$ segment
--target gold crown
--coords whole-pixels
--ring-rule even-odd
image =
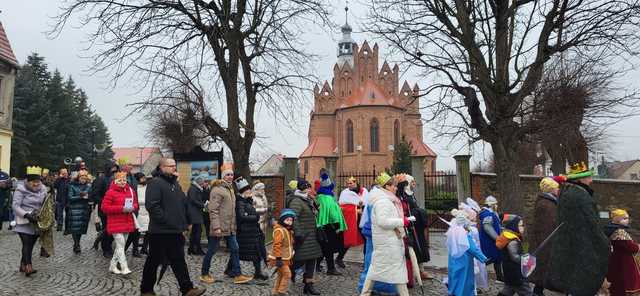
[[[28,166],[27,169],[27,175],[38,175],[38,176],[42,174],[42,168],[38,166]]]
[[[128,157],[124,157],[117,159],[117,161],[116,161],[119,166],[123,166],[128,164],[129,162],[129,161]]]
[[[570,166],[569,174],[577,174],[585,172],[589,170],[587,164],[586,166],[585,162],[578,162],[580,163],[576,163]]]
[[[48,174],[50,172],[49,169],[45,168],[42,169],[42,174]]]
[[[357,179],[353,176],[351,176],[346,180],[349,182],[357,183]]]

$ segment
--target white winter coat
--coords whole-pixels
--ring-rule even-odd
[[[149,213],[145,206],[145,199],[146,185],[138,185],[137,190],[139,209],[137,219],[138,223],[140,227],[138,231],[143,233],[148,231],[148,229],[150,218]]]
[[[367,280],[370,280],[393,284],[404,284],[408,283],[407,269],[406,265],[404,244],[402,238],[404,234],[404,217],[400,215],[397,209],[387,195],[393,193],[380,189],[370,191],[368,198],[368,203],[372,208],[371,212],[372,234],[373,250],[371,263],[367,275]]]

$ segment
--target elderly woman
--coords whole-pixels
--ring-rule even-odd
[[[27,167],[26,183],[19,183],[15,191],[13,198],[12,208],[15,214],[16,224],[14,230],[19,236],[22,246],[22,254],[20,268],[20,272],[22,272],[27,276],[37,272],[32,266],[32,257],[33,249],[38,237],[37,229],[38,215],[44,204],[47,194],[47,189],[41,181],[41,168],[37,167]]]
[[[235,182],[238,193],[236,196],[236,204],[237,240],[239,247],[239,260],[252,262],[254,267],[254,279],[261,280],[267,280],[269,277],[262,273],[262,263],[263,259],[261,256],[260,249],[263,244],[261,237],[261,231],[259,225],[259,216],[253,205],[252,192],[248,182],[244,178],[240,177]]]
[[[85,169],[78,172],[77,178],[71,181],[68,188],[68,194],[66,202],[66,210],[65,231],[72,235],[74,243],[73,248],[73,252],[77,254],[81,252],[80,241],[82,235],[86,234],[91,213],[91,209],[89,203],[89,193],[91,189],[90,181],[88,172]]]
[[[130,273],[125,255],[125,244],[128,234],[135,231],[134,216],[134,211],[138,211],[139,207],[136,195],[127,182],[127,174],[123,172],[118,172],[115,176],[114,180],[102,201],[101,208],[106,216],[107,224],[106,230],[108,234],[113,236],[116,246],[110,265],[109,271],[115,274],[123,274],[125,275]],[[116,266],[120,264],[120,269]]]
[[[404,227],[408,226],[410,221],[415,221],[415,216],[405,217],[400,199],[395,194],[397,187],[396,180],[384,172],[376,178],[376,182],[380,187],[369,194],[368,204],[371,208],[371,217],[373,244],[373,251],[371,263],[364,284],[361,295],[371,295],[374,284],[374,282],[382,282],[396,285],[397,292],[401,296],[409,296],[407,285],[408,281],[407,268],[405,261],[405,248],[403,239],[405,231]]]

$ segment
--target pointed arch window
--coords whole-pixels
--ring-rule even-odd
[[[379,124],[378,119],[374,118],[371,120],[370,127],[370,151],[373,152],[379,152]]]
[[[353,122],[349,119],[346,124],[346,149],[347,153],[353,153],[354,151],[354,137]]]
[[[393,126],[394,136],[394,148],[398,146],[400,142],[400,123],[398,119],[397,118],[394,122],[394,128]]]

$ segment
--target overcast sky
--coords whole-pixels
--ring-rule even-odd
[[[120,84],[113,88],[109,87],[109,77],[88,74],[85,70],[91,65],[92,61],[82,57],[89,56],[91,52],[84,51],[86,29],[67,27],[57,39],[49,40],[44,32],[49,30],[53,22],[50,18],[59,12],[60,1],[50,0],[0,1],[0,17],[19,62],[24,63],[28,55],[35,51],[45,58],[52,70],[57,68],[65,75],[71,75],[78,85],[84,89],[89,96],[91,104],[105,122],[111,133],[115,147],[132,146],[146,146],[151,144],[149,139],[145,136],[146,124],[136,117],[121,121],[130,110],[124,105],[140,100],[141,94],[137,94],[135,86]],[[308,118],[304,115],[296,131],[274,125],[274,120],[263,111],[258,121],[258,134],[264,137],[254,147],[254,153],[261,155],[280,153],[290,156],[298,156],[307,145]],[[640,158],[640,152],[637,148],[640,141],[640,118],[634,118],[623,121],[610,129],[609,149],[606,154],[608,158],[623,160]],[[316,66],[318,76],[324,80],[331,80],[332,66],[336,61],[336,43],[339,38],[339,28],[312,29],[306,38],[312,52],[323,57]],[[459,151],[460,144],[447,147],[448,139],[434,140],[428,122],[424,130],[424,140],[439,156],[437,164],[439,169],[453,169],[453,163],[450,157]],[[351,4],[349,14],[350,23],[354,28],[354,38],[358,44],[371,37],[361,32],[361,20],[367,15],[364,7],[357,4]],[[640,72],[634,71],[619,82],[620,86],[632,88],[640,88]],[[332,0],[335,22],[342,24],[344,20],[344,1]],[[482,145],[475,145],[473,163],[483,160]],[[306,115],[311,110],[312,93],[310,90],[307,104],[300,107],[300,113]],[[402,78],[408,80],[412,86],[415,81],[423,88],[427,82],[410,76]],[[381,55],[385,55],[385,47],[381,46]]]

